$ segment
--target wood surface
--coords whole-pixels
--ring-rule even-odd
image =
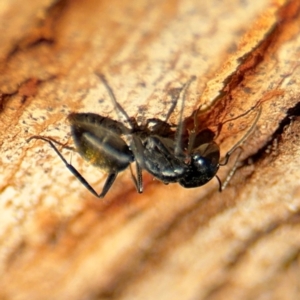
[[[21,1],[2,0],[0,6],[0,207],[0,299],[152,299],[300,299],[300,170],[300,105],[300,71],[299,67],[300,31],[300,2],[296,0],[212,1],[186,0],[151,1],[83,0],[39,0]],[[216,178],[200,188],[185,189],[178,184],[165,185],[144,172],[144,194],[137,194],[128,169],[121,173],[103,201],[92,196],[67,169],[48,144],[41,141],[26,142],[33,135],[49,136],[69,146],[73,146],[67,117],[70,112],[92,112],[117,120],[109,95],[96,73],[104,74],[123,108],[140,123],[150,118],[164,119],[172,101],[172,93],[195,75],[195,80],[188,89],[184,109],[184,118],[187,130],[193,130],[193,113],[197,112],[198,131],[209,128],[215,133],[222,157],[250,129],[260,106],[262,112],[252,134],[243,144],[238,169],[223,192],[219,193]],[[60,148],[64,156],[83,174],[97,191],[101,191],[106,175],[85,162],[77,153]],[[228,166],[220,168],[218,175],[223,182],[234,165],[236,153],[231,156]],[[177,106],[168,122],[176,127],[180,110]]]

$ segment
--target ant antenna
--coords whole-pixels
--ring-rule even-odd
[[[254,121],[251,127],[250,128],[242,138],[242,139],[235,144],[226,154],[223,163],[219,163],[219,166],[223,166],[227,165],[228,162],[230,157],[234,151],[238,149],[242,150],[240,147],[243,142],[252,134],[257,123],[261,115],[262,111],[262,106],[259,106],[259,109]],[[218,181],[219,185],[219,192],[222,192],[228,184],[238,167],[239,160],[240,154],[241,156],[242,151],[240,151],[232,168],[226,178],[223,184],[222,183],[219,177],[216,174],[215,176]]]
[[[226,178],[224,182],[222,183],[218,176],[216,175],[217,178],[219,183],[219,192],[222,192],[226,187],[231,179],[235,173],[239,165],[239,158],[242,152],[242,150],[243,149],[239,148],[241,150],[238,155],[237,154],[236,160],[232,168]]]
[[[196,78],[196,76],[192,76],[189,81],[184,84],[183,88],[184,90],[182,98],[183,99],[181,105],[179,116],[178,125],[175,136],[175,141],[176,141],[174,153],[175,155],[176,156],[180,154],[182,149],[181,140],[182,133],[184,128],[183,121],[182,122],[183,116],[184,106],[187,93],[187,91],[190,85]]]
[[[242,139],[235,144],[226,154],[224,160],[224,162],[219,164],[221,166],[223,166],[227,164],[230,157],[235,150],[240,147],[241,143],[242,145],[246,139],[252,134],[257,123],[261,115],[262,111],[262,105],[261,107],[260,105],[259,110],[253,123],[249,130],[246,133],[242,138]]]

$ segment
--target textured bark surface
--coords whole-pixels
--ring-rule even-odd
[[[300,208],[299,165],[300,159],[299,54],[300,1],[234,1],[160,0],[146,1],[88,0],[64,1],[42,0],[20,1],[2,0],[0,6],[0,132],[0,206],[0,299],[299,299],[300,257]],[[71,112],[92,112],[117,119],[107,92],[95,72],[105,74],[119,101],[129,115],[140,121],[155,117],[163,120],[171,104],[173,88],[180,88],[193,74],[198,78],[190,85],[185,104],[184,116],[188,129],[193,129],[192,113],[200,106],[198,131],[209,128],[215,132],[221,130],[215,141],[220,145],[222,157],[245,133],[252,124],[258,107],[262,106],[262,113],[253,133],[242,146],[241,165],[224,191],[219,194],[217,179],[197,189],[185,189],[177,184],[165,185],[144,172],[144,194],[137,194],[128,169],[122,172],[104,200],[99,200],[89,193],[67,169],[49,146],[41,141],[25,142],[29,137],[38,134],[51,137],[72,147],[67,115]],[[106,175],[84,162],[78,154],[62,149],[62,153],[84,175],[97,191],[101,190]],[[236,155],[232,155],[227,167],[221,167],[218,174],[223,181],[232,168]],[[179,107],[168,121],[173,124],[178,123]]]

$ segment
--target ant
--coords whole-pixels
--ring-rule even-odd
[[[226,165],[231,155],[253,132],[261,113],[261,106],[251,127],[241,139],[225,155],[224,162],[220,164],[220,150],[215,141],[201,141],[200,137],[201,133],[196,134],[198,109],[194,115],[194,129],[188,137],[188,142],[183,144],[182,136],[183,130],[183,111],[187,90],[192,81],[196,79],[194,76],[180,89],[183,93],[178,125],[175,132],[167,122],[168,119],[175,109],[179,97],[179,93],[167,114],[166,120],[151,119],[147,120],[146,124],[138,125],[135,118],[131,118],[117,101],[115,96],[104,75],[97,74],[105,86],[119,117],[123,117],[130,128],[118,121],[92,113],[69,113],[68,120],[71,125],[71,131],[74,142],[75,148],[67,146],[51,138],[36,135],[29,138],[28,142],[35,138],[47,142],[77,179],[96,197],[103,198],[110,189],[116,178],[118,173],[130,166],[132,178],[138,192],[143,193],[142,169],[144,169],[165,184],[177,182],[185,188],[194,188],[204,185],[214,177],[218,180],[220,192],[225,188],[216,174],[220,166]],[[64,148],[78,152],[85,160],[107,172],[108,176],[104,184],[102,191],[98,194],[86,180],[63,156],[54,144],[58,144]],[[132,174],[131,165],[135,161],[137,178]],[[154,123],[154,127],[150,127],[150,123]]]

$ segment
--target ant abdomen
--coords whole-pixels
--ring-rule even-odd
[[[133,154],[126,143],[120,136],[123,132],[123,128],[119,122],[91,113],[73,113],[69,115],[68,119],[71,125],[71,133],[78,153],[86,160],[92,164],[110,173],[115,172],[119,172],[127,168],[134,160]]]
[[[87,129],[91,128],[92,130],[96,130],[100,128],[104,128],[110,131],[115,133],[119,136],[123,134],[129,134],[130,130],[122,123],[112,119],[93,113],[70,113],[67,118],[71,126],[74,126],[83,127]]]

